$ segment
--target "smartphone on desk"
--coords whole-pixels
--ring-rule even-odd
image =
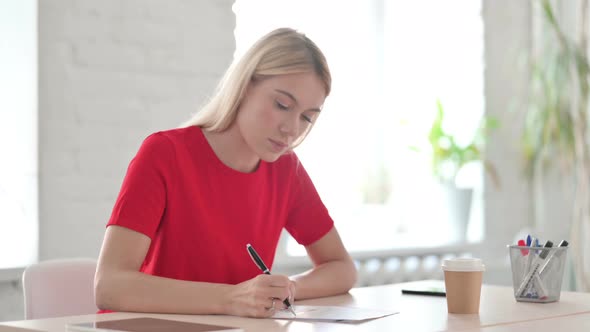
[[[403,293],[401,294],[419,295],[438,296],[445,297],[446,293],[444,283],[433,281],[434,282],[422,281],[424,282],[409,283],[408,285],[404,285],[401,291]]]

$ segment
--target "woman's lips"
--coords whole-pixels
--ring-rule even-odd
[[[275,152],[280,152],[284,150],[288,147],[288,145],[279,141],[273,140],[274,139],[269,139],[269,140],[271,143],[272,147]]]

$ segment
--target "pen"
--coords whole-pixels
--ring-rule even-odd
[[[525,246],[525,241],[521,239],[520,241],[519,239],[517,245],[521,247],[525,247],[526,245]],[[526,249],[521,249],[520,252],[521,250],[521,255],[523,256],[527,256],[528,254],[528,250]]]
[[[538,273],[534,275],[533,285],[535,286],[536,293],[534,297],[538,297],[542,299],[546,297],[547,292],[542,282]],[[523,276],[523,280],[525,280],[527,275],[529,271],[530,261],[530,256],[526,257],[529,255],[529,250],[525,249],[521,249],[521,255],[524,256],[523,261],[524,261]],[[531,235],[527,236],[527,241],[523,240],[519,240],[517,245],[521,247],[529,247],[525,245],[527,243],[531,244],[532,240]]]
[[[536,274],[538,277],[538,272],[545,259],[549,253],[549,250],[542,250],[540,254],[535,259],[533,262],[533,267],[531,271],[525,276],[524,280],[518,289],[516,293],[518,296],[523,297],[524,293],[534,281],[539,281],[535,276]],[[554,245],[551,241],[547,241],[544,246],[544,248],[550,248]]]
[[[247,248],[248,252],[255,263],[260,269],[265,274],[270,275],[270,272],[263,261],[251,245],[252,244],[247,244]],[[283,300],[283,302],[295,317],[297,315],[296,314],[292,306],[288,300],[288,298]]]
[[[526,259],[525,262],[524,272],[525,276],[528,274],[532,261],[535,257],[534,253],[537,251],[529,250],[529,254]],[[535,237],[528,235],[527,238],[527,246],[531,248],[534,248],[535,244],[536,241],[538,245],[538,241]]]
[[[526,257],[529,255],[529,250],[527,249],[521,249],[521,254],[524,258],[522,259],[524,263],[523,266],[523,280],[526,275],[527,275],[530,263],[529,260],[530,257]],[[517,244],[522,247],[526,246],[524,240],[519,240]],[[530,243],[530,235],[527,242]]]
[[[543,271],[544,271],[552,257],[556,254],[556,251],[552,251],[550,256],[545,260],[539,269],[539,270],[538,274],[541,275]],[[558,247],[566,247],[570,244],[567,242],[569,241],[563,240],[559,243]]]
[[[530,247],[532,242],[532,238],[530,234],[528,236],[527,234],[526,242],[526,246],[529,246]]]

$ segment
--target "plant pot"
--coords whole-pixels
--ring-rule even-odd
[[[466,242],[467,227],[469,222],[472,202],[473,188],[459,188],[453,183],[449,182],[445,182],[441,184],[441,190],[444,206],[444,210],[446,213],[446,221],[449,227],[448,232],[450,235],[451,241],[461,243]]]

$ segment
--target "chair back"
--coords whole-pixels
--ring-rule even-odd
[[[94,277],[97,263],[95,259],[83,258],[74,258],[70,259],[55,259],[33,264],[25,268],[23,275],[23,287],[25,310],[25,319],[35,319],[64,316],[88,314],[93,314],[97,312],[94,295]]]

